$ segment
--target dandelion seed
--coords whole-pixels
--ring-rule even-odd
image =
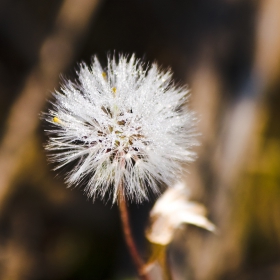
[[[78,185],[85,181],[86,185],[85,190],[89,197],[104,197],[107,192],[113,196],[113,201],[116,201],[120,184],[123,185],[124,193],[127,198],[138,203],[148,199],[150,193],[159,194],[161,183],[172,185],[183,172],[182,164],[192,161],[195,155],[191,150],[192,146],[196,145],[194,125],[196,121],[195,114],[186,107],[187,89],[177,87],[173,84],[171,71],[161,72],[156,64],[146,67],[133,55],[130,59],[121,55],[118,60],[109,58],[107,69],[103,69],[96,57],[90,67],[84,64],[80,65],[77,82],[68,81],[61,88],[60,92],[55,92],[53,106],[44,116],[52,126],[48,131],[49,135],[49,141],[46,148],[52,152],[50,159],[58,163],[58,169],[72,162],[76,163],[75,167],[67,174],[66,182],[70,185]]]

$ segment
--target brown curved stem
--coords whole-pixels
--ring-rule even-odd
[[[149,280],[148,276],[147,275],[144,270],[144,263],[136,247],[132,234],[129,219],[125,196],[123,190],[123,183],[121,182],[119,186],[118,204],[120,212],[120,216],[122,224],[123,231],[126,243],[128,247],[131,256],[136,267],[138,273],[141,280]]]

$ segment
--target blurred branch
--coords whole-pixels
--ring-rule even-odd
[[[10,191],[10,187],[19,171],[23,160],[28,156],[28,151],[26,148],[30,139],[34,134],[39,122],[39,115],[44,105],[48,95],[47,91],[53,90],[58,83],[59,74],[67,68],[73,60],[81,39],[85,36],[87,28],[92,18],[98,7],[100,0],[65,0],[57,16],[53,33],[45,39],[40,50],[40,54],[38,63],[33,69],[27,78],[22,90],[12,107],[6,123],[6,130],[0,146],[0,204],[2,208],[6,198]]]
[[[250,218],[245,212],[245,202],[241,198],[240,179],[252,155],[258,136],[256,132],[261,122],[264,97],[270,87],[279,75],[280,69],[280,38],[279,33],[280,21],[278,13],[280,6],[280,2],[276,0],[263,1],[260,4],[256,27],[256,47],[254,62],[249,76],[238,94],[239,98],[235,102],[228,105],[223,115],[220,132],[213,143],[210,138],[208,145],[215,150],[215,155],[211,157],[208,167],[212,171],[211,186],[214,190],[211,203],[213,218],[221,234],[218,238],[212,237],[206,242],[201,242],[201,248],[193,248],[194,264],[196,271],[196,279],[220,279],[234,271],[240,270],[245,253],[244,241],[248,239],[249,229],[248,222]],[[216,132],[216,126],[212,120],[212,129]],[[202,85],[203,81],[199,79]]]
[[[279,14],[280,6],[280,2],[277,0],[262,0],[261,3],[259,12],[258,17],[259,19],[257,23],[257,30],[256,55],[254,68],[256,77],[256,79],[260,79],[263,84],[262,89],[269,86],[274,82],[279,80],[280,64],[280,32],[279,34],[280,20]]]

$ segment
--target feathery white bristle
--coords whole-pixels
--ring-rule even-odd
[[[118,60],[108,58],[108,68],[104,70],[96,57],[90,67],[82,63],[78,74],[78,82],[67,81],[61,88],[61,92],[54,92],[55,101],[52,108],[46,115],[46,120],[53,125],[49,131],[50,135],[47,149],[53,152],[51,159],[59,164],[57,169],[73,161],[77,161],[75,168],[68,173],[67,180],[68,185],[78,185],[87,177],[86,190],[89,197],[105,196],[106,192],[113,194],[113,201],[115,201],[119,191],[120,182],[122,182],[125,194],[129,199],[138,203],[148,199],[149,192],[159,193],[159,183],[170,185],[183,173],[182,164],[194,160],[194,154],[191,150],[192,146],[196,145],[194,126],[196,122],[195,114],[186,107],[187,90],[173,85],[170,72],[161,72],[155,63],[149,67],[145,67],[132,55],[130,59],[121,55]]]

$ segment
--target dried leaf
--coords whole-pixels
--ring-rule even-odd
[[[146,264],[145,268],[145,272],[152,276],[151,278],[153,279],[157,279],[170,280],[172,279],[169,268],[167,264],[166,253],[166,246],[160,245],[161,244],[150,243],[150,253],[151,253],[148,261]]]

